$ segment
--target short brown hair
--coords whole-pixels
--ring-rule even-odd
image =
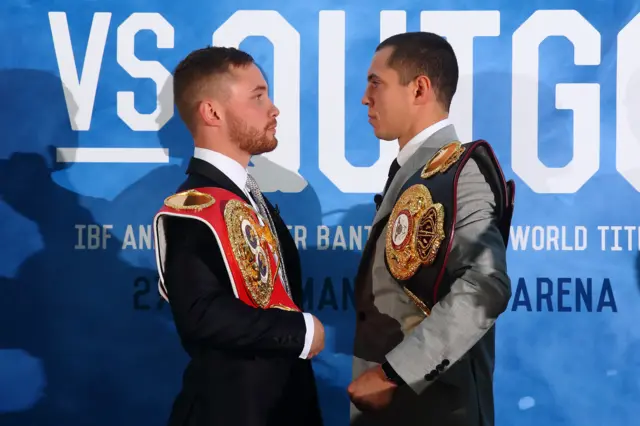
[[[459,73],[457,59],[451,45],[442,37],[436,34],[427,32],[408,32],[391,36],[378,45],[376,52],[386,47],[392,47],[393,50],[388,60],[387,65],[399,73],[401,85],[406,85],[422,74],[427,76],[432,83],[439,102],[448,111],[457,88]]]
[[[173,93],[178,113],[188,128],[192,129],[193,112],[199,93],[203,90],[205,85],[211,83],[213,79],[228,73],[232,67],[244,67],[254,63],[253,57],[249,54],[236,48],[228,47],[210,46],[193,51],[185,57],[175,68],[173,78]]]

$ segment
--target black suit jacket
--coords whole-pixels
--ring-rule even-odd
[[[174,404],[169,422],[169,426],[246,426],[297,425],[314,426],[322,424],[314,376],[310,361],[298,358],[303,349],[306,331],[302,313],[273,309],[264,310],[250,307],[234,296],[221,253],[209,228],[197,220],[171,217],[166,222],[167,249],[164,280],[177,330],[184,348],[191,358],[183,377],[183,387]],[[188,178],[177,190],[182,191],[199,187],[216,187],[228,190],[249,202],[245,194],[230,179],[214,166],[200,159],[192,158],[187,170]],[[293,239],[281,218],[267,200],[277,231],[294,301],[301,308],[302,296],[302,282],[299,255]]]

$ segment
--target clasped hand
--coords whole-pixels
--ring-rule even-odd
[[[388,380],[381,367],[378,365],[367,370],[349,385],[347,390],[351,400],[358,409],[362,411],[382,409],[390,404],[396,387],[396,384]],[[324,349],[325,341],[325,336],[324,327],[320,321],[313,315],[314,333],[310,350],[307,359],[311,359],[318,355]]]
[[[381,366],[378,365],[365,371],[356,379],[350,384],[347,390],[350,398],[354,405],[361,411],[381,410],[390,404],[397,385],[387,379]]]

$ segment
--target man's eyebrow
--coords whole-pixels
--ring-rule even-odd
[[[380,79],[378,75],[374,73],[369,73],[368,78],[367,76],[367,81],[370,81],[374,79]]]
[[[264,85],[258,85],[251,91],[253,92],[262,91],[266,91],[267,89],[268,88]]]

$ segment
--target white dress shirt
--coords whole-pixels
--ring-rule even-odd
[[[194,157],[207,162],[217,168],[224,174],[239,188],[243,191],[252,204],[255,210],[259,211],[256,203],[251,196],[246,186],[248,171],[238,162],[218,152],[207,149],[195,147]],[[314,334],[314,326],[313,319],[310,313],[303,313],[306,328],[305,341],[303,349],[300,355],[300,358],[306,359],[309,353]]]
[[[438,122],[437,122],[426,128],[412,138],[400,151],[397,156],[398,165],[399,164],[401,168],[406,162],[416,151],[422,144],[425,141],[437,131],[451,124],[449,119],[446,118]]]

